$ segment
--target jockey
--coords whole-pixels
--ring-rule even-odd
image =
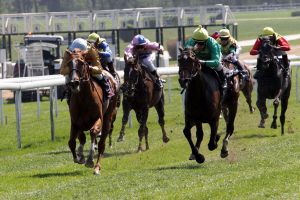
[[[282,56],[283,68],[283,75],[285,78],[288,77],[289,73],[289,62],[287,54],[285,51],[289,51],[290,50],[290,46],[286,39],[282,36],[274,31],[272,27],[266,27],[262,30],[262,34],[256,39],[255,43],[250,52],[250,55],[258,55],[261,44],[261,40],[262,38],[266,38],[270,40],[272,45],[278,50],[277,52],[277,56]],[[257,79],[259,76],[259,72],[261,68],[260,60],[258,57],[257,62],[257,70],[254,76]]]
[[[113,65],[112,52],[110,49],[108,44],[105,39],[100,37],[97,33],[91,33],[88,37],[87,41],[97,49],[100,59],[101,64],[105,69],[107,65],[107,67],[109,72],[115,77],[116,73],[116,72]]]
[[[152,76],[151,77],[153,81],[155,84],[155,89],[159,89],[163,87],[163,85],[161,81],[157,72],[157,70],[153,63],[154,59],[155,59],[155,55],[152,51],[158,51],[159,53],[163,53],[163,48],[159,43],[155,42],[151,42],[146,38],[142,35],[139,34],[135,36],[134,37],[130,44],[125,48],[125,52],[124,53],[127,59],[127,60],[133,57],[133,56],[137,56],[141,63],[147,70]]]
[[[216,41],[215,39],[209,36],[207,31],[208,30],[204,29],[201,25],[196,29],[194,31],[191,38],[187,40],[185,44],[185,48],[192,48],[200,62],[202,66],[206,66],[209,67],[217,72],[221,82],[222,89],[223,89],[227,88],[227,84],[226,77],[224,73],[222,64],[221,63],[221,58],[222,54],[221,53],[220,46]]]
[[[76,50],[87,52],[85,56],[85,61],[89,63],[90,73],[91,71],[92,76],[99,80],[100,85],[104,87],[104,94],[105,92],[107,98],[109,98],[113,96],[114,95],[113,91],[110,86],[108,78],[105,76],[103,76],[102,72],[103,68],[101,66],[97,52],[95,48],[89,45],[88,45],[87,41],[81,38],[76,38],[72,43],[69,48],[65,51],[63,58],[62,64],[61,65],[60,74],[64,75],[66,79],[66,86],[70,81],[70,76],[69,78],[70,69],[68,65],[69,60],[70,56],[67,52],[68,51],[74,52]]]
[[[236,40],[231,36],[230,31],[226,28],[224,28],[219,31],[221,37],[217,38],[217,42],[221,45],[221,51],[224,59],[225,58],[229,56],[232,62],[237,68],[241,73],[241,74],[246,76],[247,75],[247,71],[243,66],[238,59],[241,51],[241,47],[238,45]]]
[[[212,34],[210,36],[216,40],[220,37],[220,32],[217,31]]]

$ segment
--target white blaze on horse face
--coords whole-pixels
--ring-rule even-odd
[[[72,61],[72,79],[70,80],[74,80],[75,79],[75,75],[77,75],[73,72],[76,71],[76,62],[74,58]]]
[[[186,60],[188,57],[189,56],[185,55],[182,57]]]

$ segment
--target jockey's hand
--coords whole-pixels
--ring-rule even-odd
[[[127,58],[127,63],[132,64],[134,63],[134,58],[131,56]]]

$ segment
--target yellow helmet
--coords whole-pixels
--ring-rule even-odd
[[[98,39],[99,43],[100,43],[104,41],[105,39],[100,37],[97,33],[91,33],[88,37],[87,41],[91,43],[95,43]]]
[[[209,36],[207,31],[208,30],[204,29],[200,24],[196,30],[194,30],[192,37],[194,40],[201,41],[205,41],[207,40]]]
[[[273,29],[274,28],[269,27],[265,27],[262,32],[262,36],[270,36],[276,33],[275,32]]]
[[[220,32],[220,37],[223,38],[227,38],[231,36],[230,31],[228,29],[224,28],[225,29],[222,29],[218,32]]]

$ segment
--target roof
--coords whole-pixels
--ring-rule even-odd
[[[37,42],[42,42],[56,44],[62,44],[60,43],[64,40],[62,36],[58,35],[28,35],[24,36],[24,38],[25,44],[29,44]]]

